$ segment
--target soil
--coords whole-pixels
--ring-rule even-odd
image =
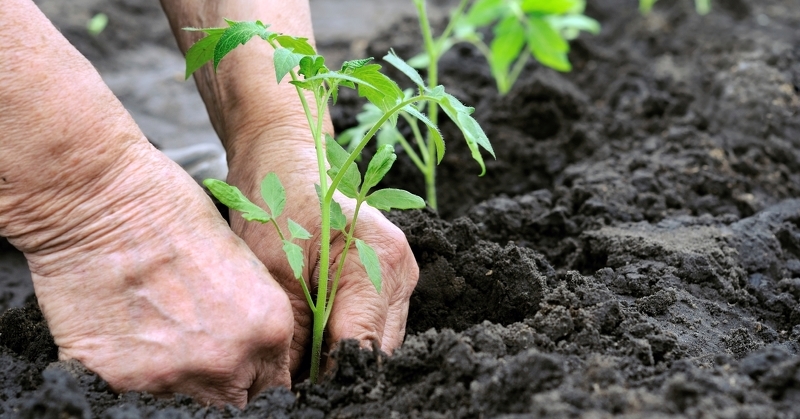
[[[573,73],[558,73],[531,63],[509,95],[497,96],[486,65],[472,47],[456,46],[443,61],[441,83],[475,110],[497,153],[483,178],[451,124],[442,124],[449,148],[439,171],[440,213],[428,210],[389,214],[407,235],[421,269],[420,282],[412,298],[406,341],[392,357],[345,343],[335,354],[339,367],[326,382],[265,391],[244,410],[208,408],[182,396],[160,401],[145,393],[113,394],[102,380],[75,362],[56,362],[56,349],[30,292],[13,280],[3,280],[0,302],[11,308],[0,319],[0,417],[198,418],[253,417],[290,418],[541,418],[800,418],[800,199],[800,151],[800,13],[795,0],[718,0],[709,16],[695,16],[690,1],[660,0],[651,16],[638,16],[635,0],[590,1],[587,13],[601,21],[604,31],[598,36],[583,36],[572,43]],[[125,23],[97,40],[69,25],[68,13],[62,17],[66,35],[100,67],[112,57],[109,46],[134,48],[133,39],[158,10],[155,2],[120,0],[109,2]],[[404,19],[367,45],[367,55],[382,57],[391,46],[402,57],[415,55],[419,37],[415,22]],[[421,192],[422,179],[401,156],[387,184]],[[361,103],[349,94],[333,112],[338,130],[352,125]],[[322,42],[322,50],[347,59],[353,45]],[[150,29],[142,42],[168,46],[173,42],[159,29]],[[20,258],[7,248],[0,252],[18,263]]]

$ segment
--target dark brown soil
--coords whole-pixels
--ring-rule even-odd
[[[451,124],[442,126],[450,147],[440,168],[440,216],[428,210],[390,214],[406,233],[421,267],[421,280],[412,300],[406,343],[391,357],[345,344],[336,354],[339,369],[327,382],[266,391],[244,410],[205,408],[184,397],[161,401],[140,393],[113,395],[103,381],[74,363],[55,363],[55,350],[35,306],[8,310],[0,319],[0,416],[131,418],[135,417],[540,418],[800,418],[800,199],[800,147],[800,13],[794,0],[718,0],[710,16],[695,16],[690,1],[660,0],[652,16],[638,16],[635,0],[590,1],[588,13],[603,22],[603,34],[574,41],[571,57],[576,70],[564,75],[531,64],[509,96],[497,96],[484,61],[469,47],[455,47],[442,64],[442,84],[475,109],[498,154],[482,179]],[[419,43],[415,22],[403,22],[369,45],[368,55],[381,56],[391,47],[404,57],[414,54]],[[422,181],[408,162],[399,162],[388,183],[420,192]],[[339,130],[353,123],[360,104],[347,95],[334,113]]]

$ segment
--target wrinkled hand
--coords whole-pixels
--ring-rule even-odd
[[[163,396],[179,393],[193,395],[199,402],[219,405],[230,403],[240,407],[266,387],[290,384],[289,351],[294,321],[286,294],[243,242],[231,232],[203,192],[185,172],[143,141],[141,153],[131,153],[115,167],[122,172],[108,183],[94,178],[85,185],[98,186],[100,190],[80,190],[76,196],[64,196],[46,209],[70,209],[65,216],[44,211],[31,222],[42,224],[51,219],[62,219],[72,228],[54,231],[53,241],[34,241],[18,238],[14,244],[26,251],[38,300],[58,347],[60,359],[77,359],[106,380],[117,391],[140,390]]]
[[[380,260],[382,276],[382,290],[379,295],[360,262],[355,245],[349,250],[326,332],[326,342],[331,349],[342,339],[353,338],[359,340],[365,348],[375,343],[385,352],[390,353],[403,342],[410,297],[418,279],[418,267],[404,234],[377,210],[363,203],[359,213],[355,235],[373,247]],[[287,204],[280,221],[285,226],[285,217],[293,218],[313,234],[312,239],[300,243],[304,248],[306,259],[304,278],[314,278],[310,288],[314,297],[318,269],[317,262],[320,227],[320,205],[313,185],[319,183],[313,151],[307,144],[273,141],[271,151],[260,153],[240,165],[232,162],[229,183],[236,185],[254,202],[261,202],[259,187],[261,179],[270,171],[276,172],[287,190]],[[304,356],[311,346],[312,314],[299,283],[294,277],[281,248],[281,243],[271,225],[247,222],[237,215],[232,214],[232,227],[266,265],[270,272],[288,293],[295,317],[294,337],[291,349],[290,370],[296,374]],[[338,267],[339,256],[344,248],[343,234],[332,233],[330,281]],[[356,202],[338,194],[334,197],[351,221]],[[286,148],[277,148],[282,143]]]

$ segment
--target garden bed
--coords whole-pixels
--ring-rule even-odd
[[[800,13],[792,0],[719,0],[707,17],[696,16],[689,1],[661,0],[651,16],[638,16],[635,0],[590,0],[586,13],[603,23],[602,34],[573,41],[573,73],[559,73],[530,64],[508,96],[497,96],[487,66],[472,47],[457,46],[443,59],[441,83],[472,107],[498,153],[482,178],[454,126],[442,124],[448,148],[439,172],[440,214],[425,210],[389,214],[407,235],[422,272],[411,302],[406,342],[391,358],[345,343],[337,353],[338,370],[323,384],[265,391],[243,411],[203,407],[182,396],[160,401],[142,393],[113,394],[102,380],[73,363],[56,363],[56,350],[36,306],[9,310],[0,317],[0,412],[50,412],[101,417],[345,417],[350,418],[595,417],[799,418],[800,409],[800,199],[800,169]],[[405,19],[367,46],[367,55],[381,57],[392,47],[402,57],[414,56],[420,43],[416,22]],[[423,179],[401,155],[385,183],[422,194]],[[343,95],[334,115],[337,131],[354,124],[361,102],[353,95]],[[348,45],[322,43],[321,47],[347,58]],[[100,62],[107,57],[103,44],[85,46]],[[0,291],[18,302],[19,286]],[[146,42],[170,43],[156,32]],[[73,43],[89,42],[84,34],[74,34]],[[146,16],[153,4],[130,16]],[[131,46],[119,35],[119,46]]]

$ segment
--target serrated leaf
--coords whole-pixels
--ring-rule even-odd
[[[186,64],[185,79],[187,79],[196,71],[206,63],[212,60],[214,56],[214,50],[225,29],[220,29],[209,34],[192,45],[187,51],[185,60]]]
[[[453,96],[443,92],[442,100],[439,101],[440,106],[448,116],[459,128],[464,136],[473,158],[481,166],[481,177],[485,172],[485,165],[478,146],[480,146],[487,150],[494,158],[494,152],[488,139],[479,124],[470,116],[474,109],[463,105]]]
[[[283,240],[283,250],[285,254],[296,279],[303,280],[302,276],[304,265],[304,261],[303,251],[300,246],[288,240]]]
[[[296,53],[289,49],[285,48],[279,48],[274,51],[274,56],[273,58],[277,82],[280,83],[283,78],[293,69],[298,66],[301,60],[305,55]]]
[[[330,168],[328,173],[331,178],[336,177],[342,167],[351,155],[330,136],[326,134],[326,155]],[[355,198],[358,194],[358,188],[361,183],[361,176],[356,165],[352,164],[347,169],[345,173],[337,187],[337,189],[349,198]]]
[[[307,79],[311,78],[319,74],[324,67],[324,63],[325,61],[323,57],[318,55],[312,56],[305,56],[300,60],[299,65],[299,73]]]
[[[266,175],[261,184],[261,193],[264,200],[272,214],[273,217],[278,218],[282,213],[286,203],[286,195],[285,190],[277,175],[273,172],[271,172]]]
[[[522,10],[526,13],[557,14],[563,14],[569,12],[574,11],[581,6],[581,2],[576,0],[523,0],[521,6]]]
[[[319,81],[324,80],[342,80],[361,85],[371,86],[370,84],[362,80],[357,78],[350,75],[343,74],[337,71],[329,71],[306,79],[299,83],[303,83],[307,82],[310,83]],[[346,84],[340,81],[341,86]],[[298,83],[293,83],[294,84],[300,84]]]
[[[441,163],[443,157],[445,153],[445,144],[442,136],[437,126],[424,115],[411,105],[409,105],[402,109],[415,118],[423,122],[428,127],[430,135],[430,140],[434,141],[434,143],[437,155],[437,164]]]
[[[527,34],[528,45],[531,52],[537,60],[543,64],[556,70],[566,72],[571,70],[571,65],[568,60],[567,53],[569,50],[569,45],[553,27],[544,19],[537,17],[529,17],[529,22]]]
[[[274,39],[283,47],[294,51],[295,53],[303,55],[316,55],[316,52],[309,42],[307,38],[296,37],[287,35],[280,34],[282,35],[276,35]]]
[[[355,69],[360,68],[366,65],[374,59],[371,56],[370,58],[351,60],[343,62],[341,69],[342,73],[346,73]]]
[[[382,284],[380,262],[376,253],[372,247],[362,240],[358,239],[355,239],[356,245],[361,263],[364,267],[368,277],[375,287],[378,294],[380,294],[382,288]]]
[[[292,238],[297,239],[306,240],[311,238],[313,236],[309,232],[300,225],[291,219],[288,219],[288,227]]]
[[[343,213],[341,207],[337,202],[332,200],[330,205],[331,223],[331,228],[340,231],[344,231],[347,223],[347,219]]]
[[[392,145],[386,144],[379,148],[369,163],[364,178],[362,190],[368,191],[378,183],[386,174],[389,171],[397,157],[395,153]]]
[[[358,92],[360,96],[365,98],[385,112],[389,110],[399,101],[405,96],[397,84],[379,71],[382,66],[375,64],[370,64],[353,70],[352,76],[363,81],[358,83]]]
[[[425,201],[420,197],[404,190],[388,188],[375,191],[367,197],[366,202],[371,206],[377,209],[387,211],[394,209],[416,209],[425,207]]]
[[[402,72],[421,88],[425,87],[425,84],[422,78],[418,72],[407,63],[398,56],[397,56],[393,50],[383,57],[383,60],[389,63],[395,67]]]
[[[219,180],[213,179],[207,179],[202,182],[213,196],[223,204],[232,209],[241,212],[243,218],[248,221],[257,221],[263,223],[269,222],[272,218],[265,210],[253,203],[236,187]]]
[[[246,43],[254,36],[258,36],[263,39],[267,39],[271,33],[264,24],[259,21],[249,21],[237,22],[225,20],[229,23],[230,27],[226,29],[216,45],[214,53],[214,67],[216,71],[221,59],[237,47]]]

